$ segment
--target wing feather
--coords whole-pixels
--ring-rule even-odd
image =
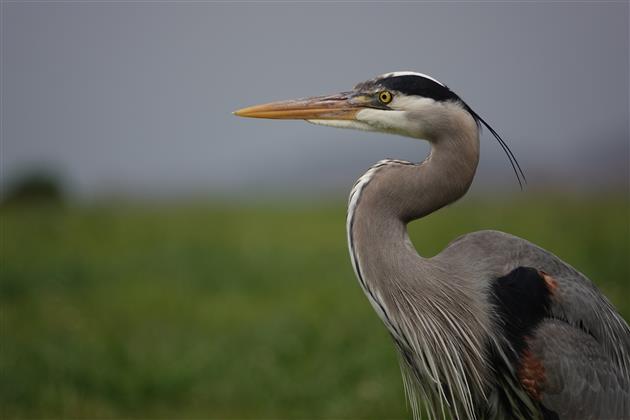
[[[558,414],[561,419],[630,419],[630,382],[628,378],[611,358],[607,355],[602,346],[594,337],[582,330],[572,326],[561,320],[547,319],[538,328],[532,338],[528,340],[529,348],[533,355],[540,360],[545,370],[545,377],[542,394],[542,405]]]

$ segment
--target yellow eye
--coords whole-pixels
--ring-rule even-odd
[[[381,103],[386,104],[390,103],[391,102],[393,98],[391,93],[388,91],[381,91],[378,95],[378,97]]]

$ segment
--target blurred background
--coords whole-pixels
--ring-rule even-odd
[[[347,90],[358,82],[394,70],[420,70],[446,83],[504,136],[525,170],[530,183],[522,193],[498,144],[484,133],[478,177],[465,199],[410,226],[412,241],[423,255],[433,255],[458,235],[483,228],[506,230],[547,248],[593,279],[628,320],[630,316],[629,85],[629,7],[627,2],[517,2],[377,3],[65,2],[1,2],[0,299],[1,308],[0,413],[3,418],[409,418],[394,350],[386,331],[356,284],[345,244],[345,201],[351,185],[372,163],[387,157],[421,161],[429,146],[411,139],[313,126],[304,123],[237,119],[230,111],[257,103]]]

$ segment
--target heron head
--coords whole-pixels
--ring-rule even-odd
[[[275,102],[244,108],[233,113],[243,117],[277,119],[299,119],[322,125],[388,133],[423,139],[431,141],[439,140],[441,134],[447,134],[459,130],[473,130],[476,137],[480,124],[486,126],[502,147],[508,158],[521,187],[526,180],[523,172],[514,155],[499,134],[458,96],[444,84],[433,78],[421,73],[403,71],[384,74],[375,78],[358,84],[350,91],[330,95]]]
[[[281,119],[299,119],[322,125],[344,128],[383,132],[411,137],[430,139],[433,133],[439,130],[444,123],[448,123],[449,112],[462,112],[474,127],[476,119],[462,100],[445,85],[430,76],[413,72],[395,72],[385,74],[358,84],[353,90],[330,95],[274,102],[241,109],[234,114],[243,117]]]

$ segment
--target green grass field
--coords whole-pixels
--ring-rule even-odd
[[[408,418],[397,361],[389,336],[357,285],[346,253],[345,205],[294,206],[287,210],[282,203],[276,205],[238,206],[204,204],[171,206],[116,206],[84,208],[11,208],[1,210],[0,289],[1,316],[0,403],[1,418],[202,418],[363,419]],[[523,194],[515,201],[466,200],[411,225],[411,238],[425,256],[436,253],[457,235],[480,229],[500,229],[522,236],[552,251],[587,275],[607,294],[627,320],[630,316],[630,249],[629,202],[624,197],[556,198]]]

